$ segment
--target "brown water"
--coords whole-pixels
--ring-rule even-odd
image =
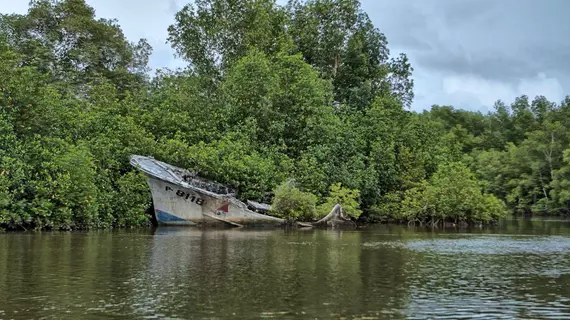
[[[543,219],[530,221],[508,221],[489,229],[431,231],[400,226],[374,226],[355,231],[213,230],[206,231],[187,228],[161,228],[154,230],[132,232],[46,233],[0,233],[0,319],[254,319],[258,318],[305,319],[462,319],[482,318],[505,319],[570,319],[570,222]]]

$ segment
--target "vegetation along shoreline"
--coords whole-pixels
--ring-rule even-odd
[[[482,113],[435,105],[425,112],[410,111],[413,94],[412,66],[405,54],[391,58],[386,37],[374,26],[357,0],[290,1],[282,6],[271,0],[199,0],[180,9],[168,31],[168,41],[188,66],[180,70],[161,69],[150,75],[148,62],[152,49],[144,39],[134,43],[126,39],[117,21],[95,17],[95,11],[83,0],[33,0],[27,14],[0,15],[0,228],[10,230],[51,229],[55,230],[144,227],[152,225],[147,213],[153,202],[144,174],[129,164],[131,154],[148,155],[166,163],[195,171],[200,176],[235,188],[238,200],[272,204],[269,214],[290,221],[318,221],[339,203],[345,215],[360,224],[391,222],[424,225],[491,224],[512,213],[568,215],[570,204],[570,97],[556,103],[543,97],[520,96],[510,104],[497,100],[492,112]]]

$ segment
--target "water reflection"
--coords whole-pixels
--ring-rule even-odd
[[[253,317],[275,315],[296,315],[317,316],[344,312],[353,312],[348,307],[354,306],[362,286],[361,277],[354,278],[359,273],[361,232],[348,232],[342,231],[324,232],[250,231],[242,230],[204,231],[185,229],[163,229],[154,239],[153,248],[149,266],[140,276],[145,279],[143,283],[162,280],[162,286],[155,288],[142,285],[146,296],[155,296],[163,292],[169,298],[153,304],[155,313],[169,312],[176,316],[187,313],[189,305],[175,303],[182,295],[192,302],[193,314],[199,317],[211,315]],[[165,281],[164,276],[170,277]]]
[[[570,224],[566,221],[535,219],[506,221],[494,227],[469,229],[431,229],[402,226],[379,226],[353,230],[201,230],[190,228],[161,228],[149,231],[69,233],[8,233],[0,235],[0,319],[38,319],[163,318],[174,319],[329,318],[344,319],[464,318],[545,319],[570,318]]]

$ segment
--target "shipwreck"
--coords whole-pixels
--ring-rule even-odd
[[[190,171],[157,160],[151,157],[132,155],[130,159],[131,165],[140,170],[147,176],[147,180],[152,196],[155,217],[158,224],[163,225],[186,225],[191,226],[222,225],[235,227],[256,226],[278,226],[291,225],[286,220],[267,214],[270,209],[269,205],[249,200],[245,203],[236,198],[236,192],[228,186],[205,179]],[[318,221],[294,222],[298,226],[304,227],[354,225],[353,221],[343,215],[341,206],[338,204],[333,207],[328,215]]]

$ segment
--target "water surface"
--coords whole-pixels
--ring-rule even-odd
[[[201,230],[190,228],[161,228],[146,231],[9,233],[0,234],[0,319],[254,319],[258,318],[297,319],[471,319],[475,318],[514,319],[570,319],[570,222],[557,219],[506,220],[494,228],[430,230],[398,226],[376,226],[353,230]]]

